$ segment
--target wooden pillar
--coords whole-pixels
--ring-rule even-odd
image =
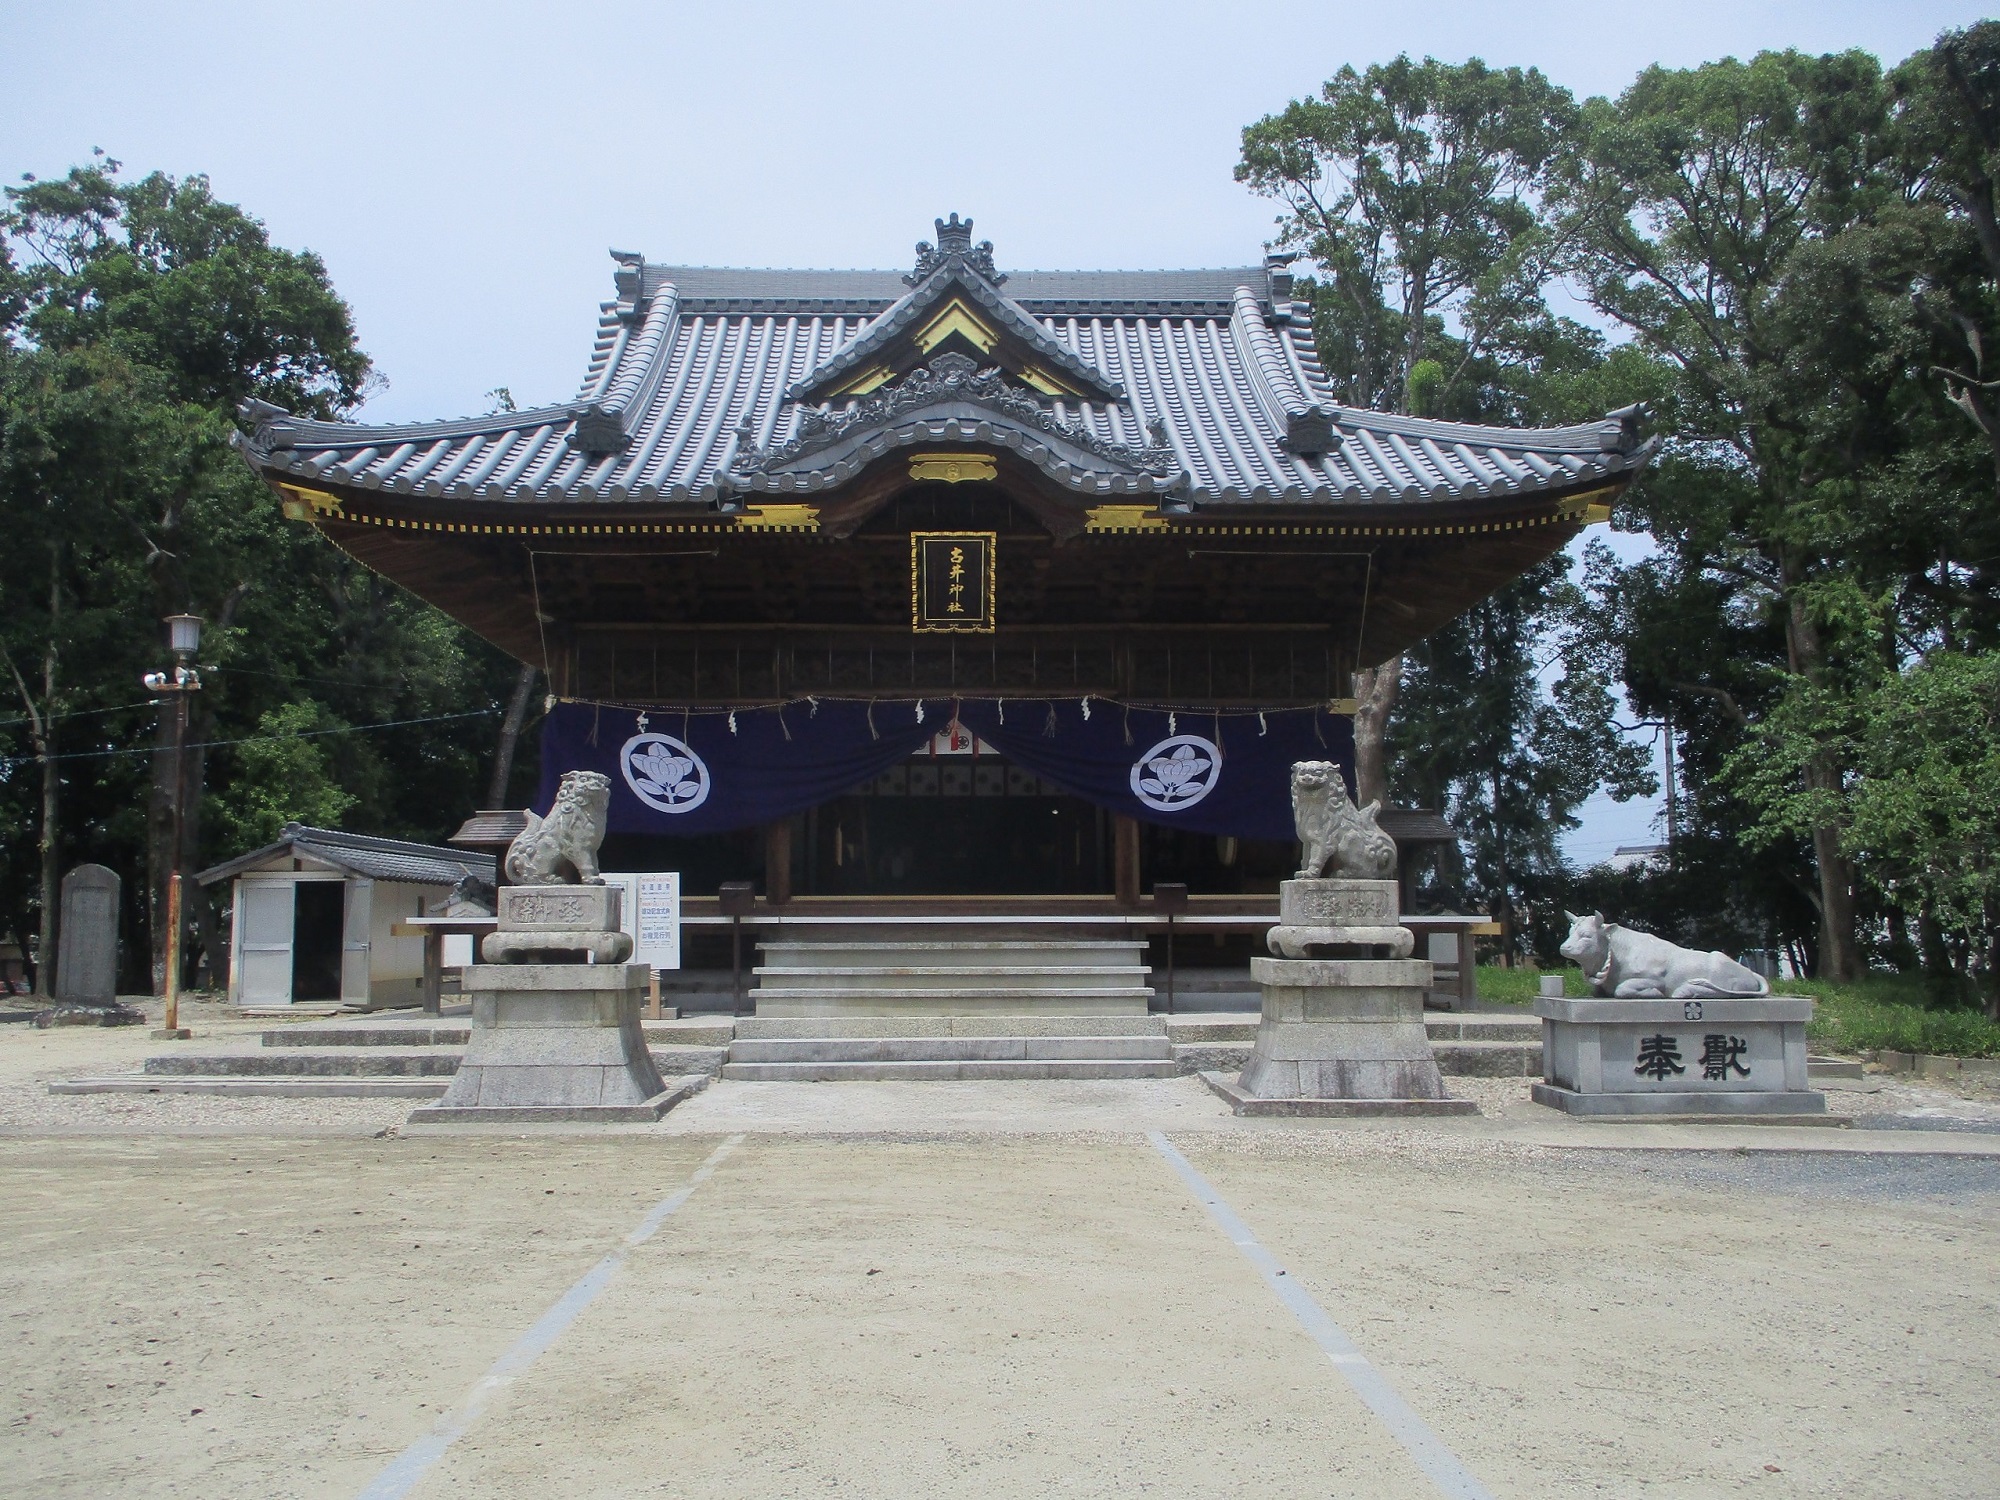
[[[792,830],[789,820],[781,820],[765,826],[765,893],[767,901],[774,905],[787,904],[792,896]]]
[[[430,1015],[441,1015],[443,933],[434,928],[425,929],[423,940],[422,1011]]]
[[[1114,842],[1114,891],[1117,902],[1122,905],[1137,906],[1140,898],[1140,829],[1136,820],[1124,815],[1115,815],[1113,832]]]

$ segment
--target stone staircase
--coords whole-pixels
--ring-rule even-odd
[[[247,1097],[397,1097],[419,1102],[441,1097],[458,1068],[469,1036],[469,1020],[371,1017],[364,1020],[293,1023],[264,1030],[253,1045],[244,1042],[219,1049],[183,1049],[148,1057],[138,1073],[50,1082],[51,1093],[187,1093]],[[729,1018],[644,1022],[647,1044],[663,1077],[716,1076],[725,1060],[732,1029]]]
[[[921,1014],[700,1017],[642,1023],[648,1045],[663,1077],[753,1081],[1115,1079],[1160,1079],[1206,1071],[1237,1072],[1249,1055],[1258,1022],[1254,1013],[1213,1013],[1176,1015]],[[253,1041],[155,1054],[136,1073],[52,1082],[53,1093],[177,1092],[254,1097],[396,1097],[418,1102],[442,1096],[459,1064],[470,1028],[461,1018],[376,1017],[293,1023],[267,1029]],[[1448,1076],[1540,1077],[1540,1022],[1521,1014],[1433,1014],[1425,1019],[1441,1070]]]
[[[772,1018],[761,1015],[739,1020],[721,1077],[746,1081],[934,1080],[941,1079],[1133,1079],[1174,1077],[1178,1069],[1162,1018],[1143,1015],[1069,1016],[1026,1015]]]
[[[915,931],[890,930],[861,940],[832,929],[825,937],[810,932],[760,943],[765,961],[753,971],[756,983],[753,995],[758,1019],[918,1016],[1144,1016],[1152,998],[1143,939],[1090,936],[944,938]]]

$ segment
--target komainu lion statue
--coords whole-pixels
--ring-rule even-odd
[[[1379,801],[1357,808],[1350,798],[1339,765],[1326,761],[1304,761],[1292,765],[1291,794],[1296,832],[1302,844],[1302,863],[1296,877],[1315,880],[1325,870],[1334,877],[1385,879],[1394,877],[1397,851],[1393,840],[1376,826]]]
[[[1559,952],[1580,964],[1594,992],[1601,997],[1642,998],[1716,998],[1765,996],[1770,991],[1763,976],[1717,951],[1704,953],[1675,945],[1658,937],[1605,922],[1601,913],[1582,915],[1564,912],[1572,927]]]
[[[606,774],[573,770],[563,776],[550,813],[545,818],[527,810],[527,824],[510,844],[504,862],[509,881],[515,885],[603,884],[596,857],[604,837],[611,784]]]

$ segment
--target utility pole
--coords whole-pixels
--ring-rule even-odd
[[[1677,870],[1678,821],[1673,720],[1670,709],[1665,713],[1663,723],[1664,735],[1666,812],[1669,870]]]
[[[178,1012],[183,918],[182,884],[185,784],[184,752],[189,715],[189,694],[201,690],[201,681],[192,660],[199,648],[203,622],[197,615],[181,614],[167,617],[171,647],[177,661],[172,673],[147,673],[141,681],[149,691],[172,695],[174,704],[171,842],[167,894],[163,1024],[153,1035],[167,1039],[187,1039],[190,1033],[179,1025]]]

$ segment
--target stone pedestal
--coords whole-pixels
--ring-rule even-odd
[[[483,939],[482,956],[490,963],[593,961],[596,965],[620,964],[632,954],[632,938],[621,930],[621,887],[600,884],[504,887],[498,891],[496,930]]]
[[[646,1122],[655,1120],[694,1089],[670,1090],[662,1079],[645,1044],[638,1012],[647,988],[647,969],[639,964],[516,963],[475,965],[465,969],[463,985],[472,1002],[472,1025],[464,1058],[444,1098],[412,1111],[410,1123],[549,1122]]]
[[[1280,923],[1266,934],[1271,953],[1294,960],[1330,952],[1368,958],[1408,959],[1414,948],[1414,934],[1398,924],[1399,884],[1393,880],[1329,878],[1292,879],[1280,884]]]
[[[1535,1101],[1576,1115],[1683,1118],[1798,1116],[1804,1124],[1827,1121],[1825,1095],[1808,1087],[1806,1029],[1815,1004],[1810,998],[1774,996],[1706,999],[1562,998],[1543,996],[1534,1005],[1543,1022],[1544,1081],[1532,1090]]]
[[[1413,935],[1396,924],[1396,883],[1382,880],[1298,879],[1281,886],[1281,923],[1267,939],[1274,951],[1294,953],[1318,950],[1340,956],[1253,958],[1250,970],[1262,989],[1262,1015],[1251,1057],[1237,1080],[1206,1073],[1203,1078],[1242,1115],[1309,1115],[1476,1114],[1476,1103],[1448,1098],[1426,1031],[1422,1003],[1433,978],[1428,961],[1410,959]]]

